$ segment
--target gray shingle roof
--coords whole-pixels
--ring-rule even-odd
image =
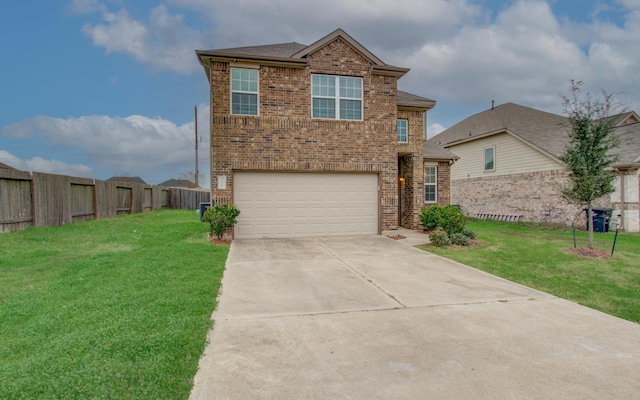
[[[460,158],[454,154],[450,151],[446,149],[441,146],[432,138],[424,142],[423,148],[424,154],[424,159],[437,160],[456,160]]]
[[[133,177],[125,176],[115,176],[108,179],[106,180],[109,181],[114,181],[128,183],[147,184],[143,179],[137,176]]]
[[[561,156],[569,140],[569,122],[567,118],[562,116],[511,103],[507,103],[477,114],[467,118],[432,138],[437,143],[446,148],[456,144],[499,133],[508,132],[557,159]],[[616,165],[625,163],[638,162],[640,155],[640,123],[619,126],[614,129],[614,135],[620,136],[621,144],[616,151],[620,156],[620,160]],[[630,113],[625,113],[622,118],[618,116],[611,116],[621,123]]]
[[[170,179],[160,183],[160,186],[171,187],[192,188],[196,188],[196,187],[195,183],[191,182],[190,180],[184,179]]]
[[[445,147],[458,143],[501,132],[509,132],[557,158],[563,151],[564,147],[568,140],[567,119],[558,115],[511,103],[507,103],[469,117],[432,138],[438,143]]]
[[[636,123],[617,127],[614,131],[619,140],[619,145],[614,152],[619,158],[615,165],[626,165],[633,164],[640,167],[640,123]]]
[[[255,46],[209,50],[196,50],[196,53],[201,63],[208,57],[220,57],[231,58],[235,56],[239,59],[244,58],[255,60],[261,58],[266,61],[270,61],[298,63],[305,64],[304,58],[309,54],[313,53],[333,40],[340,38],[348,43],[358,52],[371,62],[371,65],[374,70],[380,71],[401,76],[407,73],[410,69],[393,66],[386,64],[344,31],[339,28],[308,46],[293,42],[289,43]]]
[[[0,163],[0,169],[9,169],[14,170],[16,169],[8,165],[1,162]]]
[[[434,107],[437,101],[419,96],[406,92],[398,90],[397,93],[397,102],[398,106],[415,107],[429,109]]]
[[[217,52],[222,53],[244,55],[249,55],[269,57],[278,57],[287,58],[308,46],[296,42],[292,42],[288,43],[265,45],[241,47],[214,50]]]

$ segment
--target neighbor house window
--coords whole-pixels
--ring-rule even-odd
[[[397,141],[400,143],[407,143],[408,139],[408,121],[405,119],[398,119],[397,122]]]
[[[484,149],[484,171],[486,172],[491,171],[495,171],[495,146],[491,146],[493,147],[488,147]]]
[[[362,85],[362,78],[347,77],[326,75],[312,75],[312,117],[316,118],[350,120],[362,120],[362,100],[363,96]]]
[[[424,183],[425,203],[437,203],[437,165],[424,165]]]
[[[258,70],[233,68],[231,71],[231,113],[241,115],[258,115]]]

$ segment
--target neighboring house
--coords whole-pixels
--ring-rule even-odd
[[[16,169],[8,165],[1,162],[0,163],[0,169],[3,169],[16,170]]]
[[[196,188],[198,187],[194,183],[189,180],[185,179],[170,179],[168,180],[163,182],[159,184],[161,186],[179,188]]]
[[[106,180],[108,181],[112,181],[128,183],[144,184],[147,185],[147,184],[142,178],[135,176],[137,177],[121,176],[115,176],[108,179]]]
[[[569,123],[565,117],[511,103],[507,103],[469,117],[437,135],[431,139],[461,158],[451,168],[451,203],[460,205],[466,215],[503,219],[586,224],[586,218],[582,207],[567,202],[560,194],[561,186],[568,183],[568,174],[560,158],[568,142]],[[623,227],[628,231],[639,231],[640,195],[638,169],[640,165],[640,119],[634,111],[615,116],[615,135],[622,141],[616,152],[621,158],[613,167],[618,176],[615,182],[616,192],[598,201],[597,205],[615,209],[614,216],[620,215]]]
[[[211,86],[211,186],[213,203],[233,202],[241,212],[233,234],[237,238],[379,234],[384,230],[396,229],[400,225],[415,229],[419,226],[418,210],[425,205],[424,154],[426,112],[435,106],[435,101],[397,90],[397,81],[410,70],[386,64],[340,28],[310,45],[290,43],[195,52]],[[432,162],[446,170],[436,176],[448,176],[449,162],[439,162],[454,155],[439,154]],[[437,188],[438,199],[448,204],[447,188]]]

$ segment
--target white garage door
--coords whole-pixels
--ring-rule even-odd
[[[378,234],[378,176],[374,174],[283,173],[237,172],[234,175],[234,202],[240,212],[234,238],[291,237]]]

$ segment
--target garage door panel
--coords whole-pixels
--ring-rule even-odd
[[[250,211],[247,215],[247,217],[254,218],[258,218],[271,219],[274,213],[273,208],[274,207],[267,207],[259,206],[259,205],[254,208],[248,208],[248,211]],[[244,212],[243,210],[241,213]]]
[[[378,179],[377,174],[279,173],[237,172],[234,176],[234,202],[241,212],[235,230],[236,238],[267,237],[293,237],[368,234],[378,234]]]

